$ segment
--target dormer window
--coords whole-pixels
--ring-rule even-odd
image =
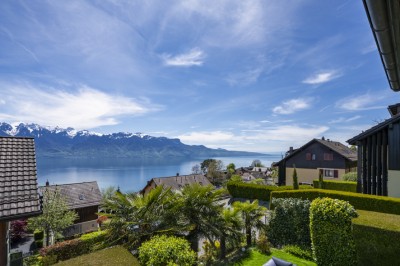
[[[79,200],[85,200],[85,196],[83,194],[79,194]]]

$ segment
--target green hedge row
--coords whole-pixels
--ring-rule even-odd
[[[85,254],[92,252],[101,248],[101,244],[105,242],[106,231],[97,231],[91,233],[85,234],[78,238],[57,243],[53,245],[46,247],[42,248],[40,251],[41,256],[45,257],[48,256],[56,256],[57,261],[61,261],[66,260]]]
[[[253,184],[246,183],[240,182],[228,182],[227,187],[228,191],[232,197],[236,198],[255,199],[265,201],[269,201],[271,196],[270,196],[272,191],[280,191],[293,190],[293,186],[273,186]],[[312,186],[302,185],[299,189],[312,189]]]
[[[398,253],[400,249],[400,216],[396,215],[365,211],[358,211],[360,216],[353,220],[353,233],[355,241],[358,265],[399,265],[399,260]]]
[[[271,203],[273,198],[296,198],[307,199],[311,201],[317,198],[321,198],[326,197],[348,201],[352,205],[357,209],[364,210],[379,212],[385,213],[396,214],[400,215],[400,198],[395,198],[383,196],[379,196],[364,194],[338,191],[318,189],[314,189],[310,190],[302,190],[280,191],[275,191],[271,192]],[[273,208],[272,204],[270,204],[270,208]]]
[[[343,181],[328,180],[324,180],[323,182],[322,189],[334,190],[339,191],[344,191],[357,193],[357,182]],[[314,189],[315,188],[319,188],[319,181],[317,180],[313,180]]]

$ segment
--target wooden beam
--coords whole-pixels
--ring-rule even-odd
[[[388,181],[388,157],[388,133],[387,129],[386,129],[382,131],[382,187],[382,194],[385,196],[389,195],[388,194],[388,189],[387,185]]]
[[[362,190],[364,194],[367,194],[367,142],[365,138],[362,142],[363,142],[362,159]]]
[[[7,265],[8,250],[7,249],[7,228],[8,230],[7,222],[0,222],[0,265]]]
[[[357,187],[356,189],[357,193],[362,193],[362,161],[363,147],[362,142],[358,141],[357,144],[357,154],[358,158],[357,167]]]
[[[371,145],[372,147],[371,152],[371,157],[372,155],[371,162],[371,190],[370,194],[376,195],[377,193],[377,180],[376,182],[377,176],[377,145],[376,134],[374,134],[373,136],[372,134]]]
[[[380,130],[377,135],[377,177],[377,195],[382,195],[382,163],[383,165],[382,158],[382,133]]]
[[[371,189],[372,171],[372,139],[370,135],[367,139],[367,184],[366,182],[367,188],[367,194],[371,194]]]

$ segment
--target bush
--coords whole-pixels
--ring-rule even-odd
[[[308,249],[295,245],[286,245],[288,246],[284,246],[283,251],[285,252],[306,260],[313,261],[312,249]]]
[[[375,212],[363,211],[358,211],[360,216],[353,220],[353,232],[356,248],[357,257],[358,261],[358,265],[397,265],[399,260],[398,255],[400,248],[400,215],[384,214]]]
[[[100,231],[82,235],[80,238],[79,238],[57,243],[51,246],[45,247],[40,250],[40,254],[44,257],[56,255],[58,260],[66,260],[78,256],[92,252],[101,248],[104,242],[107,231]]]
[[[288,245],[298,245],[309,248],[311,244],[309,226],[309,213],[310,201],[306,200],[294,199],[287,198],[289,199],[273,199],[273,203],[275,208],[271,214],[268,231],[268,237],[272,244],[277,247]]]
[[[44,236],[44,232],[40,230],[35,230],[33,236],[34,234],[34,240],[43,240]]]
[[[36,240],[34,241],[36,249],[39,249],[43,247],[43,239],[41,240]]]
[[[349,172],[345,174],[342,177],[342,178],[344,181],[348,181],[357,182],[357,172]]]
[[[357,193],[357,182],[344,181],[324,180],[322,183],[322,189],[334,190],[339,191],[344,191]],[[313,184],[315,188],[319,188],[319,180],[313,180]]]
[[[387,213],[396,214],[400,215],[400,198],[396,198],[383,196],[379,196],[357,193],[337,191],[316,189],[309,189],[311,190],[283,191],[275,191],[271,193],[271,198],[296,198],[307,199],[311,201],[317,198],[327,197],[347,201],[357,209],[364,210]],[[270,204],[270,208],[274,208],[274,204]]]
[[[337,266],[354,265],[356,262],[356,254],[352,231],[352,219],[358,216],[353,206],[352,206],[347,202],[341,200],[326,198],[316,199],[310,204],[310,229],[312,244],[313,255],[317,265],[325,266],[326,265],[339,265]]]
[[[274,186],[264,185],[252,184],[236,182],[228,182],[227,187],[229,192],[232,197],[236,198],[255,199],[265,201],[270,201],[270,192],[275,191],[294,190],[292,186]],[[312,186],[302,185],[299,189],[312,189]]]
[[[12,241],[16,241],[20,240],[25,236],[27,228],[27,221],[25,220],[15,220],[10,223],[10,234]]]
[[[194,265],[197,257],[196,253],[190,249],[190,245],[188,241],[182,238],[171,236],[162,235],[160,236],[156,236],[148,241],[143,243],[139,249],[139,259],[143,265],[150,265],[155,266],[160,265]]]
[[[270,251],[271,246],[270,242],[268,240],[267,236],[265,234],[261,233],[257,241],[257,247],[261,253],[268,255],[272,254],[271,253],[271,249]]]
[[[293,188],[294,190],[298,190],[299,188],[298,178],[296,169],[294,166],[293,177],[292,175],[293,183]]]

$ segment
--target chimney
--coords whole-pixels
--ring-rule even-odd
[[[49,181],[47,180],[45,184],[47,186],[49,186]]]
[[[293,152],[293,148],[292,145],[289,149],[290,152]]]
[[[179,173],[176,173],[176,176],[179,176]]]
[[[325,140],[325,138],[326,137],[322,136],[322,140]]]

